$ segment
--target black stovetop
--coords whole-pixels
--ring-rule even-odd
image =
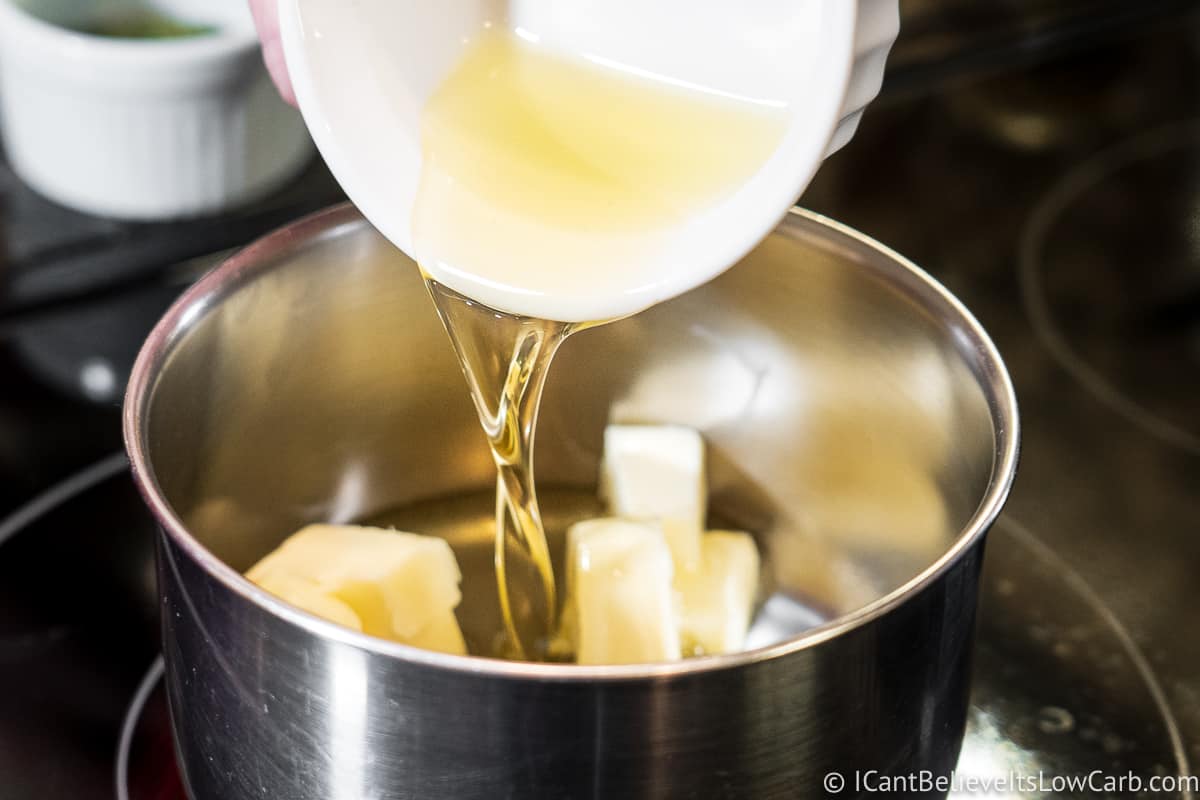
[[[4,162],[0,166],[0,516],[58,480],[120,446],[118,407],[134,356],[158,316],[189,282],[231,250],[304,214],[345,199],[321,161],[315,159],[296,181],[271,197],[219,217],[168,223],[130,223],[92,217],[57,206],[21,184]]]
[[[941,3],[906,0],[906,25],[883,91],[849,146],[827,162],[802,203],[862,230],[919,262],[960,297],[993,335],[1014,377],[1024,422],[1023,464],[1008,509],[990,540],[971,731],[963,757],[963,770],[1099,768],[1178,772],[1200,757],[1200,463],[1200,17],[1178,11],[1194,3]],[[256,207],[216,219],[166,225],[130,225],[83,217],[38,199],[0,166],[0,520],[58,482],[120,449],[119,398],[135,350],[170,300],[220,253],[341,195],[317,162],[297,184]],[[112,771],[121,717],[155,651],[147,523],[117,461],[109,460],[60,493],[75,498],[56,511],[54,495],[0,526],[0,784],[3,797],[82,800],[113,796]]]

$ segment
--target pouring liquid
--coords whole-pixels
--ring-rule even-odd
[[[494,654],[514,658],[552,658],[558,596],[534,483],[533,442],[542,390],[552,358],[568,335],[599,322],[571,322],[571,299],[642,292],[661,232],[727,196],[764,164],[784,134],[784,115],[774,110],[627,74],[549,52],[505,33],[485,32],[426,104],[422,119],[423,171],[413,215],[414,248],[438,312],[452,340],[497,467],[495,565],[505,636]],[[537,297],[544,318],[508,314],[480,303],[496,285]],[[537,576],[531,585],[512,586],[509,553],[512,548],[526,556]],[[453,276],[457,292],[430,275]]]
[[[537,416],[547,372],[559,345],[579,326],[498,312],[465,297],[427,277],[425,281],[460,361],[497,469],[494,552],[493,556],[504,634],[494,648],[496,656],[525,659],[530,653],[544,653],[555,626],[557,595],[552,565],[533,478],[533,448]],[[515,608],[510,590],[508,551],[513,546],[530,561],[537,576],[535,592],[525,592],[520,609]]]

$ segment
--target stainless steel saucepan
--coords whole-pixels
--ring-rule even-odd
[[[764,598],[747,652],[658,665],[602,667],[508,662],[427,652],[358,635],[292,608],[242,579],[241,572],[307,521],[355,521],[414,501],[491,486],[495,475],[458,366],[416,269],[347,206],[300,221],[241,252],[190,288],[157,326],[136,363],[125,406],[125,434],[137,481],[160,526],[158,566],[169,696],[181,765],[193,800],[416,798],[768,798],[825,796],[827,772],[845,776],[844,796],[854,796],[853,771],[949,773],[963,736],[978,582],[985,534],[1005,501],[1017,460],[1017,409],[1009,380],[995,348],[969,313],[928,275],[876,243],[820,216],[796,211],[745,261],[706,286],[631,318],[579,334],[565,345],[553,366],[539,428],[537,467],[540,486],[594,488],[603,427],[609,420],[670,421],[699,427],[709,444],[713,518],[753,531],[765,555]],[[464,566],[466,595],[488,582],[484,568]]]

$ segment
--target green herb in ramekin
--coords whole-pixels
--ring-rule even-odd
[[[143,39],[166,39],[192,37],[210,34],[217,30],[214,26],[197,24],[178,21],[153,10],[147,9],[130,11],[101,18],[74,27],[77,31],[93,35],[112,38]]]

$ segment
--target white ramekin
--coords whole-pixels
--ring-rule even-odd
[[[187,12],[182,18],[213,23],[216,32],[187,38],[154,40],[119,39],[80,34],[47,22],[25,9],[38,8],[38,0],[0,0],[0,99],[4,143],[13,168],[29,186],[61,204],[90,213],[128,219],[170,219],[216,212],[264,195],[293,177],[310,159],[313,147],[299,115],[278,98],[263,66],[245,0],[209,0],[203,3],[157,3],[166,12],[175,4]]]

